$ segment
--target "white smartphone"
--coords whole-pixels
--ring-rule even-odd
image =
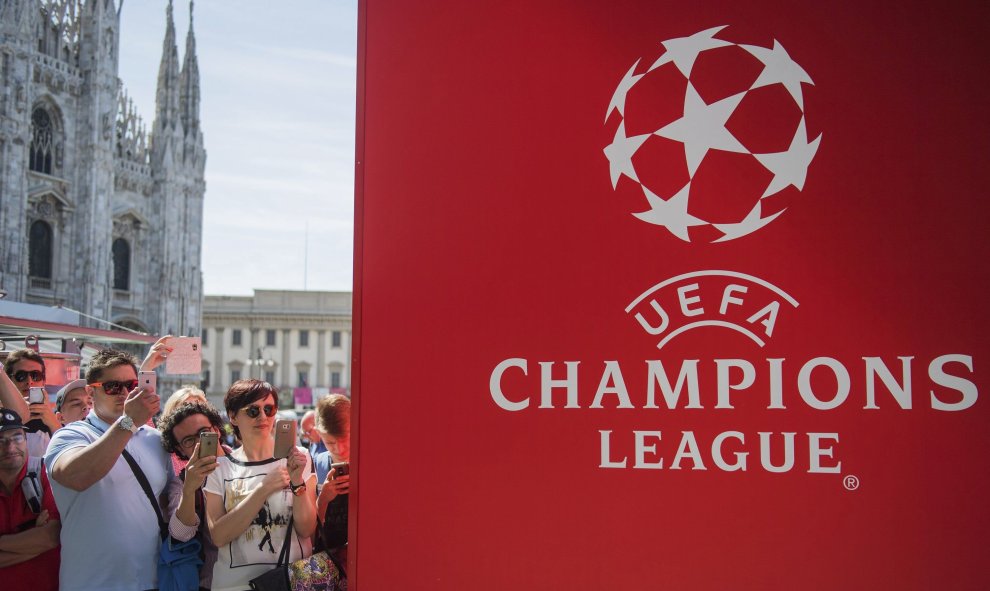
[[[157,377],[155,371],[140,371],[138,377],[139,382],[138,387],[147,390],[151,390],[156,391]]]
[[[30,387],[29,390],[28,400],[29,404],[42,403],[46,402],[47,397],[46,395],[45,388],[41,387]]]

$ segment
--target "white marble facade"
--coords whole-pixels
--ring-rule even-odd
[[[121,0],[0,0],[0,286],[12,301],[63,306],[148,333],[198,336],[201,330],[202,294],[201,245],[206,151],[199,119],[200,86],[192,23],[187,33],[184,54],[180,62],[172,13],[172,1],[168,2],[154,117],[149,131],[135,110],[118,76],[119,35]],[[91,320],[89,326],[108,327]]]

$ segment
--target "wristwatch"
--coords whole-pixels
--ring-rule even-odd
[[[117,423],[120,428],[124,430],[129,431],[133,434],[137,433],[139,429],[134,423],[133,419],[124,413],[120,418]]]
[[[290,490],[294,496],[300,496],[306,490],[307,486],[305,482],[298,485],[292,484],[290,481]]]

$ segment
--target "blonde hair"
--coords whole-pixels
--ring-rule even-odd
[[[200,398],[202,402],[208,402],[204,391],[194,385],[184,385],[173,393],[167,400],[163,406],[161,412],[161,416],[166,416],[170,414],[181,404],[195,397]]]

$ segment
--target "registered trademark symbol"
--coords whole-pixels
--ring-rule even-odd
[[[858,477],[854,475],[847,475],[843,480],[843,484],[846,489],[850,491],[853,491],[858,489],[860,485],[860,482]]]

